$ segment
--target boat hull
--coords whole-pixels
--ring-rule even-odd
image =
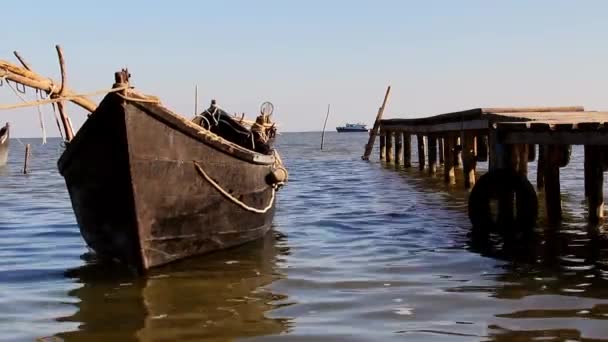
[[[10,128],[8,122],[4,127],[0,129],[0,166],[3,166],[7,164],[8,158],[9,147],[10,133]]]
[[[345,133],[346,132],[368,132],[369,130],[370,129],[360,128],[350,128],[338,127],[336,128],[337,132]]]
[[[273,190],[266,182],[267,175],[272,171],[275,158],[250,152],[200,133],[200,128],[158,105],[133,102],[124,103],[117,95],[109,94],[81,128],[60,159],[58,165],[65,180],[82,236],[90,247],[102,257],[116,259],[143,270],[195,255],[239,245],[262,237],[270,230],[274,213],[274,202],[266,213],[257,213],[243,208],[223,194],[200,174],[194,163],[234,198],[254,208],[264,208],[274,199]]]

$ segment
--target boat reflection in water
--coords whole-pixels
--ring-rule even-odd
[[[69,294],[80,299],[77,312],[69,317],[59,318],[60,322],[75,322],[79,324],[78,330],[55,335],[65,341],[137,341],[230,340],[235,338],[279,334],[288,330],[288,320],[266,318],[265,312],[275,307],[274,302],[283,301],[287,298],[263,287],[282,277],[276,264],[288,251],[281,236],[272,231],[263,239],[235,248],[167,265],[151,272],[147,277],[138,278],[128,274],[127,270],[100,264],[89,265],[68,271],[68,276],[76,279],[84,285]]]

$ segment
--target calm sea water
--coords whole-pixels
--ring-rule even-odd
[[[440,176],[428,177],[416,169],[400,170],[379,162],[375,151],[371,163],[359,160],[367,134],[326,134],[324,151],[319,151],[320,133],[286,133],[280,137],[279,148],[290,171],[290,183],[279,192],[274,232],[262,240],[238,248],[188,260],[153,271],[147,277],[135,277],[120,266],[98,264],[81,239],[62,177],[56,172],[56,161],[61,152],[58,139],[41,146],[39,140],[21,140],[33,145],[30,174],[22,175],[23,147],[13,139],[9,165],[0,171],[0,341],[30,341],[41,338],[71,341],[189,341],[252,339],[256,340],[391,341],[608,341],[608,242],[585,226],[581,150],[575,147],[571,164],[561,170],[565,220],[558,232],[548,233],[516,252],[506,251],[497,244],[480,243],[470,238],[466,204],[467,192],[460,186],[445,186]],[[529,172],[535,175],[535,162]]]

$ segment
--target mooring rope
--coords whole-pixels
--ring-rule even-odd
[[[212,185],[223,195],[233,202],[238,205],[244,209],[252,212],[261,214],[265,213],[272,208],[273,203],[275,198],[276,188],[279,184],[275,184],[271,189],[272,190],[271,197],[269,204],[263,209],[259,209],[249,206],[236,198],[229,193],[225,190],[217,183],[209,177],[199,164],[195,160],[193,162],[198,172]]]
[[[7,85],[22,102],[27,103],[28,101],[20,94],[25,94],[25,85],[24,87],[24,91],[22,92],[17,89],[11,85],[7,78],[7,76],[6,75],[1,78],[3,82],[7,84]],[[40,105],[38,105],[37,108],[39,120],[42,132],[43,145],[44,144],[46,144],[47,140],[45,124],[44,123],[43,114]]]
[[[125,86],[116,88],[100,90],[88,93],[81,94],[77,94],[66,96],[60,96],[53,98],[49,98],[42,100],[25,102],[25,103],[10,105],[0,105],[0,110],[7,110],[28,107],[34,106],[38,106],[44,104],[55,103],[64,101],[68,101],[73,99],[83,97],[87,97],[104,94],[116,92],[128,89],[128,86]],[[122,95],[120,96],[124,98],[132,101],[149,102],[141,99],[126,97]]]

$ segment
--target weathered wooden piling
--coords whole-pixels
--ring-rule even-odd
[[[381,129],[379,136],[379,156],[380,160],[385,160],[386,158],[386,131],[382,130]]]
[[[389,130],[388,129],[385,133],[386,137],[385,136],[386,148],[386,162],[390,164],[393,160],[394,153],[393,148],[393,131]]]
[[[429,174],[435,174],[437,170],[437,137],[434,135],[430,135],[427,137],[428,155],[428,168]]]
[[[420,134],[417,134],[417,144],[418,152],[419,170],[424,170],[425,164],[425,152],[424,135]]]
[[[23,174],[27,174],[28,172],[28,165],[30,154],[30,144],[26,144],[25,147],[25,153],[23,170]]]
[[[559,165],[561,156],[560,145],[547,145],[545,148],[544,182],[545,198],[545,208],[547,215],[547,219],[550,224],[557,224],[561,222],[562,216],[560,181],[560,176]]]
[[[402,133],[403,137],[403,152],[404,150],[403,161],[404,167],[408,168],[411,167],[411,135],[408,133],[404,132]]]
[[[544,190],[544,179],[545,157],[545,146],[540,144],[538,146],[537,171],[537,175],[536,180],[537,190]]]
[[[394,133],[395,145],[395,158],[394,158],[396,167],[401,165],[401,161],[403,154],[402,136],[403,136],[401,132],[398,131]]]
[[[475,136],[469,133],[465,133],[462,140],[463,146],[462,155],[463,169],[464,183],[464,187],[468,189],[474,185],[476,178],[475,179],[476,165],[477,161],[476,158],[477,152],[476,154]]]
[[[443,137],[439,136],[437,139],[438,152],[439,158],[439,163],[442,164],[444,163],[444,146]]]
[[[600,223],[604,217],[604,207],[603,184],[604,180],[603,173],[602,147],[594,145],[585,145],[584,148],[585,182],[586,195],[588,208],[588,222],[594,225]]]
[[[488,161],[488,139],[487,135],[477,135],[475,139],[476,153],[476,160],[479,161],[483,162]]]
[[[455,184],[455,171],[453,161],[454,161],[453,152],[453,145],[454,139],[449,135],[445,135],[443,141],[444,139],[444,153],[445,157],[444,162],[444,181],[449,184]]]

